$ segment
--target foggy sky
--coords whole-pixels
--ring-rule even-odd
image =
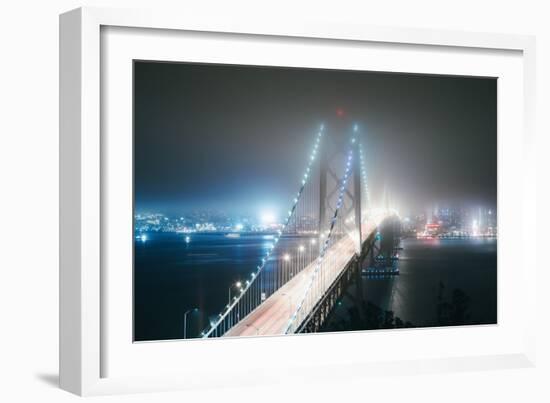
[[[171,63],[134,62],[134,178],[136,211],[155,211],[177,214],[196,209],[212,208],[236,212],[255,212],[264,208],[285,211],[298,188],[312,143],[321,123],[326,123],[328,137],[334,128],[358,123],[365,146],[370,192],[376,202],[386,185],[393,203],[402,211],[421,209],[432,203],[496,205],[496,99],[497,79],[327,70]],[[336,117],[338,107],[344,111],[344,117]]]

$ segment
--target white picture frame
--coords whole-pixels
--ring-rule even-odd
[[[512,140],[501,141],[500,130],[507,130],[499,119],[499,148],[504,147],[503,154],[517,143],[523,156],[521,169],[511,177],[513,168],[499,165],[499,188],[509,178],[522,181],[516,200],[521,209],[507,228],[520,228],[521,233],[535,232],[534,183],[534,159],[530,158],[534,145],[533,123],[535,79],[534,38],[529,36],[359,26],[310,20],[284,21],[233,19],[220,21],[141,10],[127,10],[96,8],[81,8],[61,15],[60,20],[60,384],[62,388],[80,395],[104,394],[249,384],[261,382],[291,382],[299,372],[301,378],[328,379],[326,368],[338,368],[342,380],[349,374],[364,376],[376,373],[407,373],[533,366],[535,361],[534,319],[527,317],[520,323],[514,323],[509,333],[502,333],[505,326],[480,329],[471,327],[462,330],[448,329],[425,332],[421,330],[398,332],[359,333],[320,336],[315,343],[303,342],[310,336],[292,338],[288,342],[276,337],[225,341],[214,344],[197,341],[188,344],[166,343],[143,348],[156,349],[154,355],[174,354],[175,349],[185,349],[192,362],[212,350],[221,355],[250,346],[251,353],[243,353],[230,376],[204,365],[191,372],[189,362],[183,364],[158,361],[171,370],[145,371],[125,375],[126,367],[116,371],[107,370],[105,363],[111,341],[102,328],[108,324],[109,307],[106,303],[102,269],[105,265],[102,243],[102,210],[105,186],[105,151],[102,142],[102,92],[108,92],[102,81],[102,29],[112,27],[170,32],[217,33],[221,35],[241,35],[261,39],[328,40],[334,48],[346,43],[417,46],[439,49],[467,50],[481,55],[485,52],[515,52],[520,59],[521,71],[518,102],[522,106],[519,131]],[[307,356],[310,364],[306,376],[297,360],[291,360],[281,372],[282,361],[271,368],[264,363],[253,362],[258,352],[266,348],[277,354],[277,349],[290,348],[308,354],[308,345],[319,345],[319,340],[329,343],[343,342],[351,348],[359,344],[364,337],[435,340],[439,337],[462,337],[470,345],[447,356],[438,350],[410,357],[368,360],[359,355],[350,360],[340,360],[327,356],[325,360],[315,360],[313,356]],[[525,281],[517,283],[524,301],[523,307],[535,311],[535,282],[525,280],[536,276],[535,256],[529,255],[522,261],[521,276]],[[492,351],[484,351],[482,342],[477,350],[471,346],[477,340],[509,337],[511,341]],[[528,247],[525,239],[516,246],[519,254]],[[499,216],[499,230],[506,227]],[[499,250],[503,243],[499,231]]]

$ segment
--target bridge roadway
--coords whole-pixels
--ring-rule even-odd
[[[221,337],[229,337],[284,334],[291,316],[294,312],[299,302],[303,297],[310,278],[316,266],[316,261],[314,261],[279,289]],[[355,246],[351,236],[345,236],[331,247],[326,253],[324,259],[332,259],[334,263],[325,274],[327,281],[327,289],[343,270],[355,254]],[[386,215],[382,214],[371,218],[370,222],[363,225],[363,238],[366,239],[371,232],[375,230]],[[323,269],[328,269],[325,265]]]

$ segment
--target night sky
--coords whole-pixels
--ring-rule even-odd
[[[392,204],[402,212],[423,209],[432,204],[496,206],[497,139],[496,130],[496,79],[310,69],[146,62],[136,62],[134,66],[134,146],[135,212],[158,212],[174,214],[209,208],[236,213],[256,213],[267,208],[280,213],[287,210],[300,182],[313,141],[321,123],[325,123],[327,137],[337,127],[359,125],[365,146],[370,192],[375,202],[380,199],[386,185]],[[345,112],[343,118],[335,115],[339,107]]]

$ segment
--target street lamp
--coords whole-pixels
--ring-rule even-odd
[[[187,331],[187,315],[190,313],[196,312],[200,309],[196,308],[191,308],[193,309],[190,309],[185,312],[184,313],[183,317],[184,321],[184,337],[182,338],[186,339]]]
[[[233,286],[240,289],[242,286],[242,285],[241,281],[238,281],[234,284],[229,286],[228,293],[228,303],[230,306],[231,302],[231,290]]]

